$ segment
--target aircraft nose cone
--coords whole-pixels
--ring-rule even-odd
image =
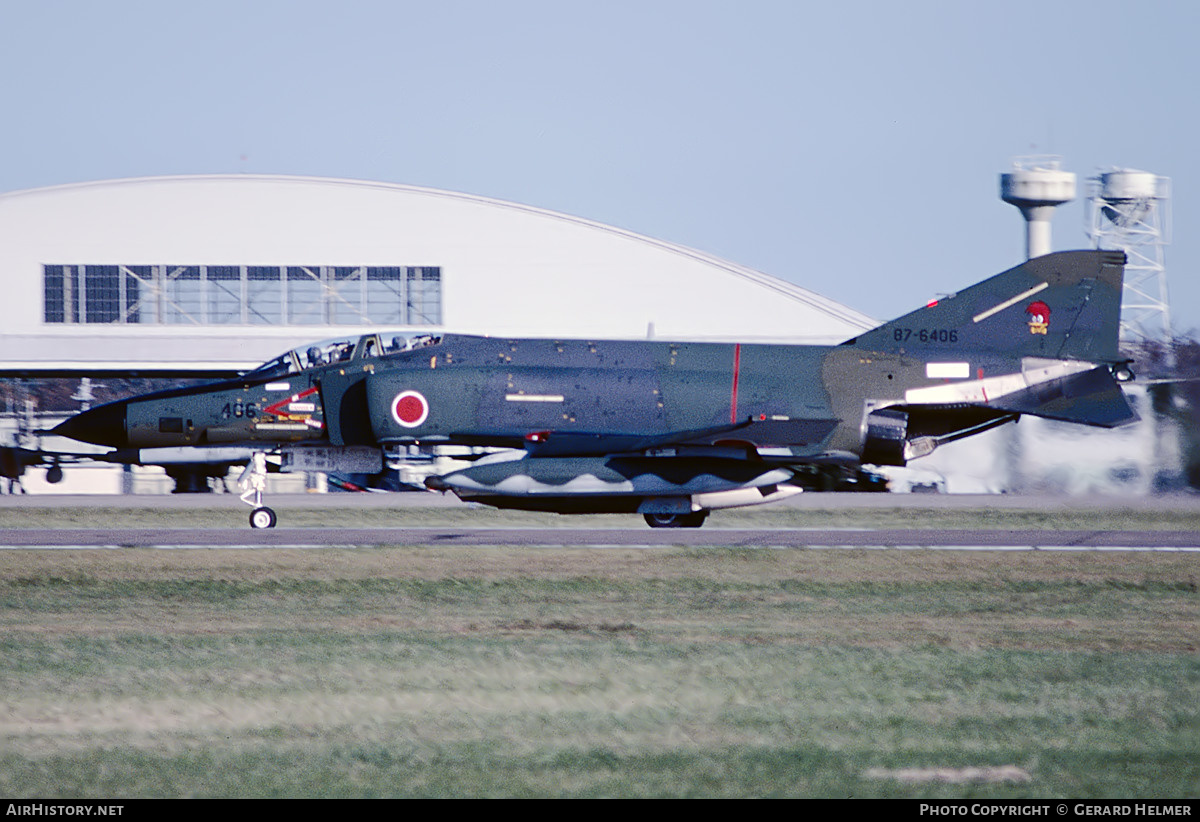
[[[49,432],[54,435],[63,436],[83,442],[120,448],[129,446],[126,431],[126,402],[115,402],[82,412],[64,421]]]

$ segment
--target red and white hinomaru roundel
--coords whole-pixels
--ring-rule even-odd
[[[420,426],[427,418],[430,410],[428,402],[422,394],[416,391],[409,390],[398,393],[391,403],[391,412],[394,419],[399,425],[408,428],[414,428]]]

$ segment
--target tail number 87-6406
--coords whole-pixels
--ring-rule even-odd
[[[892,332],[895,342],[947,343],[958,343],[958,331],[954,329],[923,329],[897,328]]]

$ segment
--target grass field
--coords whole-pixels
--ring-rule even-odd
[[[1180,797],[1200,793],[1200,564],[1192,553],[1131,554],[790,551],[456,550],[398,546],[371,550],[9,551],[0,553],[0,794],[10,797],[359,796],[659,796]]]
[[[330,796],[663,796],[1176,797],[1200,794],[1200,555],[1176,553],[996,553],[770,550],[456,549],[409,546],[373,549],[0,551],[0,795],[18,797]]]

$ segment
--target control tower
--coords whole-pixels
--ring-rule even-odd
[[[1030,259],[1052,252],[1050,223],[1055,207],[1074,200],[1076,191],[1075,174],[1061,170],[1061,157],[1052,155],[1014,157],[1012,171],[1000,175],[1000,198],[1020,209],[1026,221],[1026,256]]]

